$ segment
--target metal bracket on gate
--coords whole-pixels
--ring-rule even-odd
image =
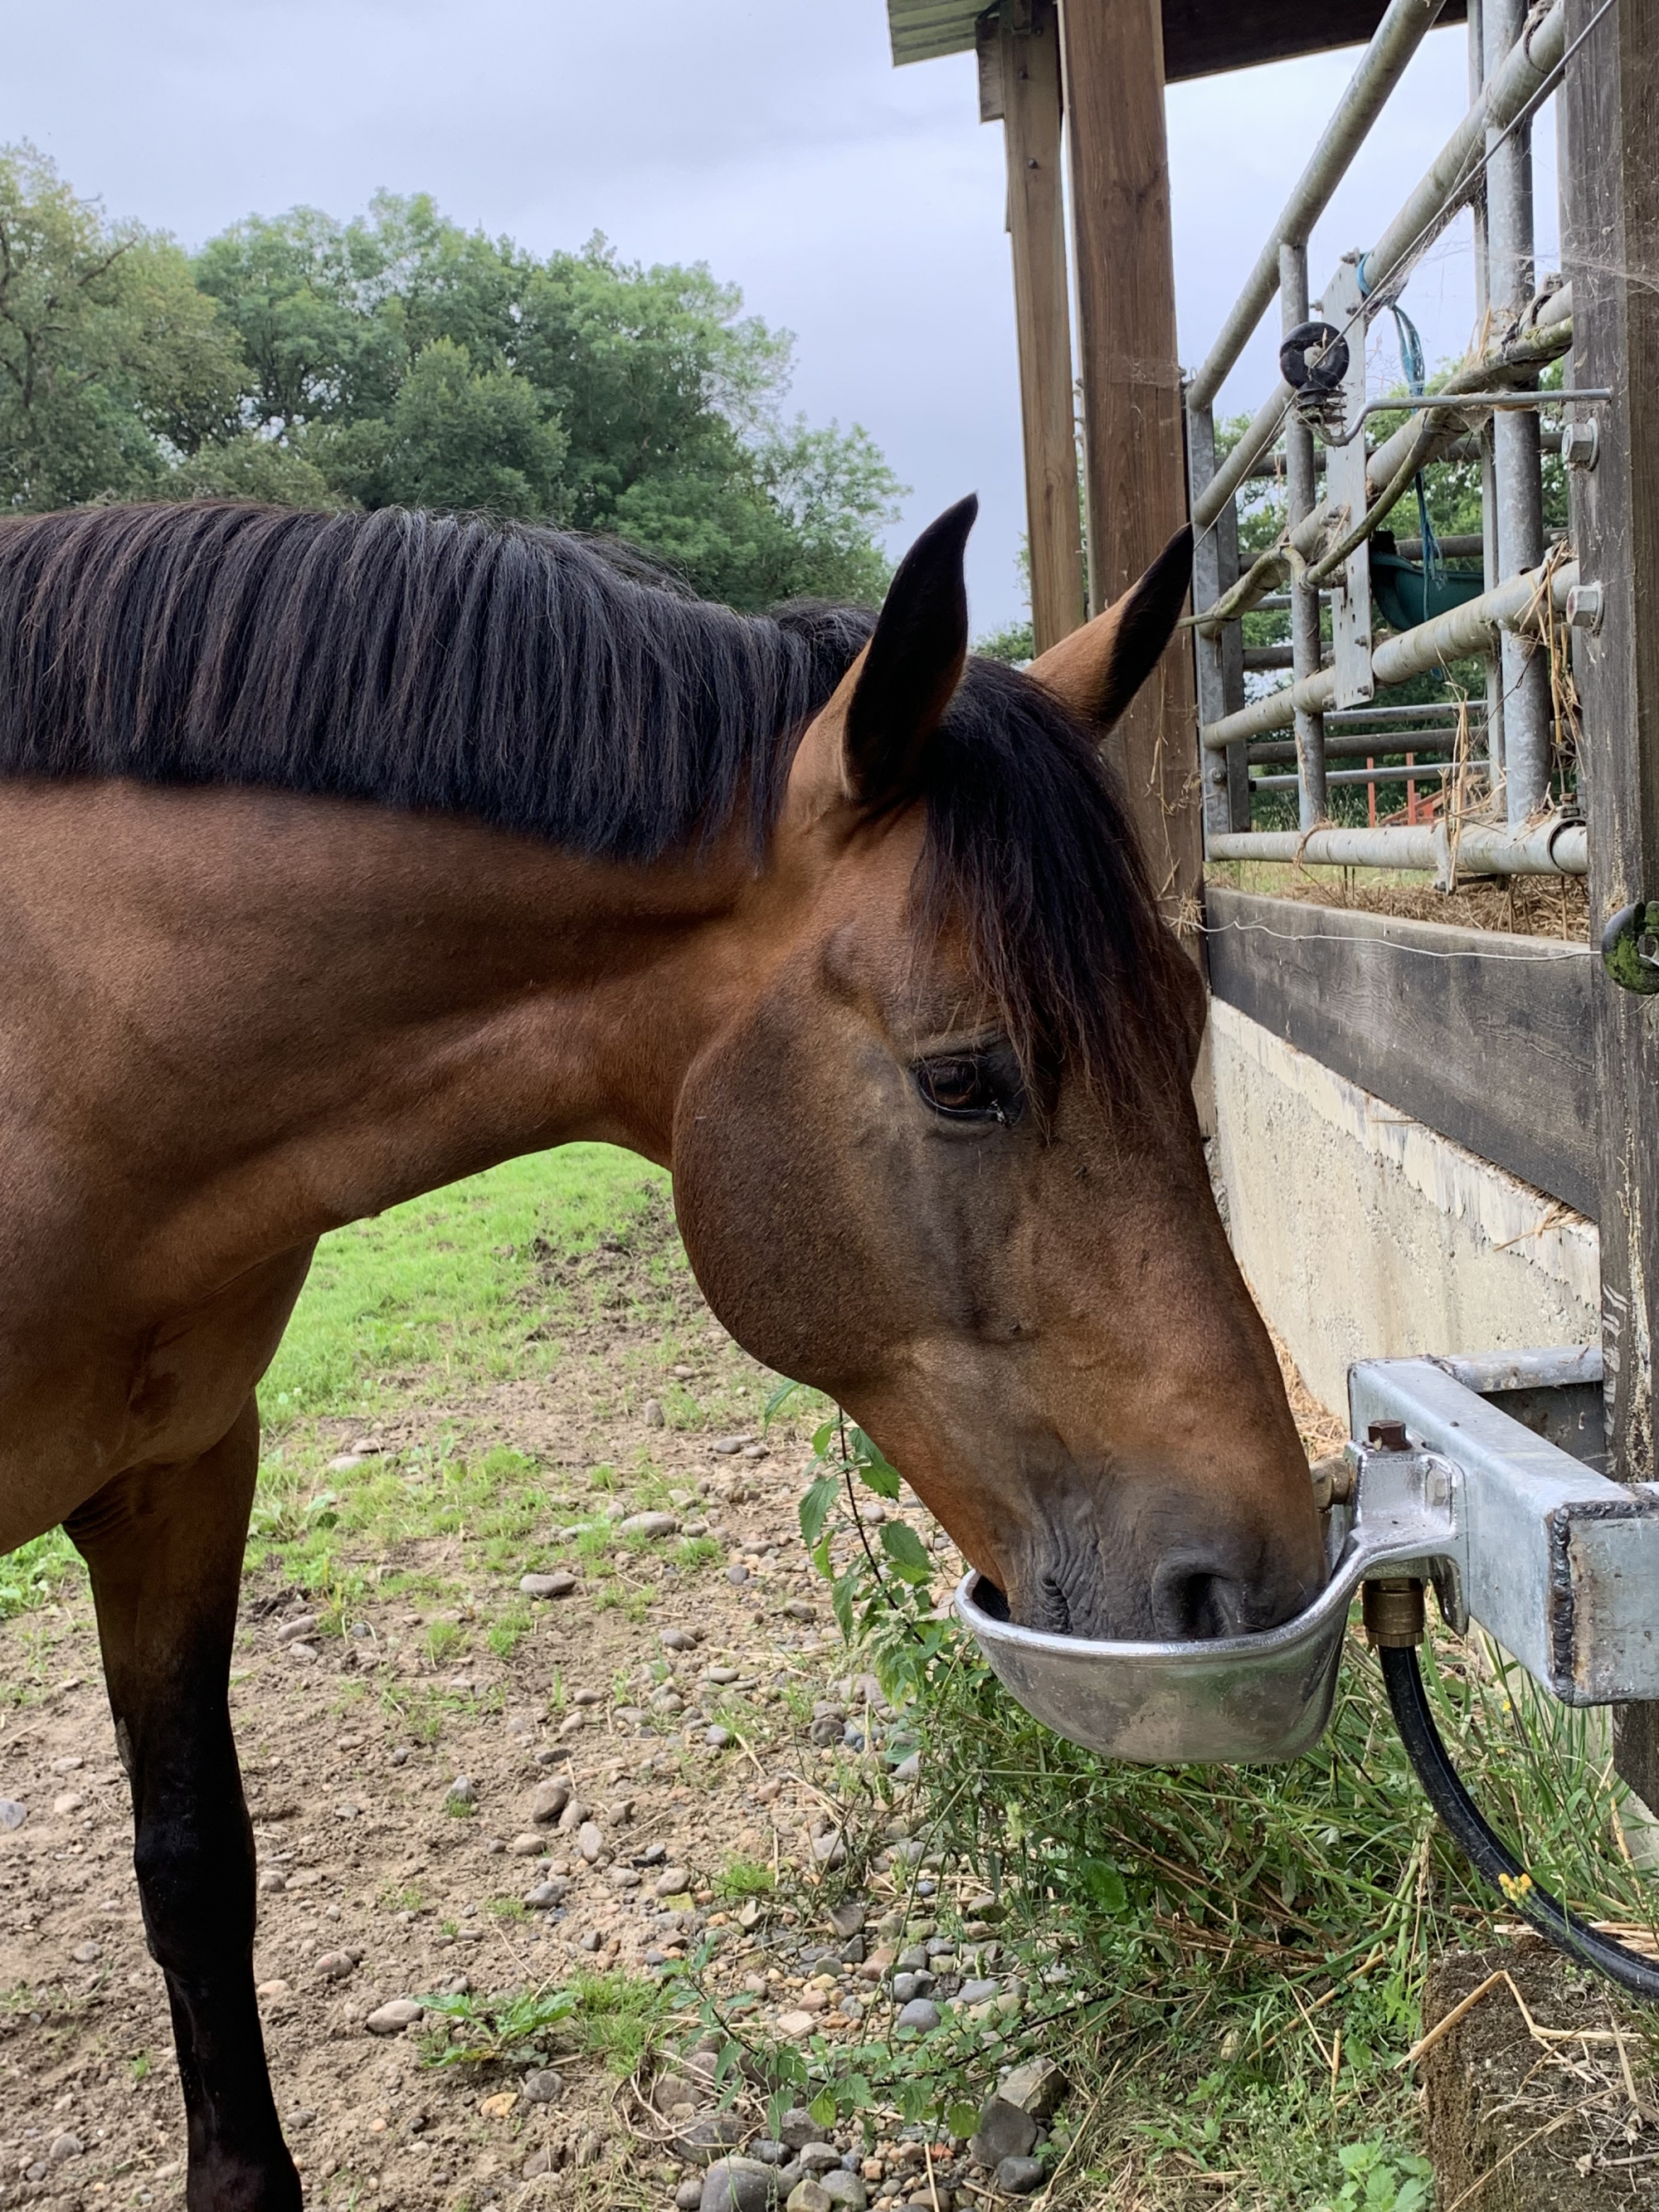
[[[1350,1410],[1355,1440],[1382,1429],[1384,1443],[1352,1442],[1360,1526],[1395,1544],[1423,1535],[1422,1579],[1433,1579],[1448,1625],[1461,1633],[1474,1619],[1562,1703],[1585,1705],[1659,1698],[1659,1486],[1613,1482],[1589,1463],[1600,1451],[1600,1430],[1593,1417],[1601,1374],[1599,1351],[1577,1348],[1468,1359],[1413,1358],[1359,1363],[1349,1371]]]
[[[1336,707],[1347,708],[1365,704],[1374,697],[1376,687],[1371,662],[1372,616],[1370,571],[1370,541],[1367,538],[1346,557],[1340,583],[1334,588],[1331,601]],[[1344,429],[1357,428],[1366,405],[1365,295],[1361,289],[1357,257],[1346,257],[1322,304],[1331,322],[1347,334],[1348,362],[1341,384]],[[1355,435],[1346,442],[1328,447],[1326,489],[1328,503],[1346,514],[1346,528],[1358,523],[1367,509],[1366,458],[1364,436]]]

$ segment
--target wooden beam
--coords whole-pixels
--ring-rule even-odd
[[[1091,611],[1099,611],[1133,584],[1187,517],[1159,0],[1063,0],[1062,24],[1084,411],[1086,532]],[[1165,915],[1189,927],[1196,919],[1201,875],[1200,796],[1192,653],[1177,645],[1164,658],[1120,724],[1111,744]]]
[[[1212,884],[1206,891],[1209,971],[1213,994],[1376,1097],[1593,1218],[1599,1210],[1599,1174],[1592,1003],[1598,963],[1586,947],[1233,891]]]
[[[1580,789],[1589,825],[1591,930],[1637,897],[1659,896],[1659,299],[1650,278],[1659,258],[1659,0],[1619,0],[1572,56],[1559,96],[1564,264],[1574,284],[1573,386],[1611,387],[1616,397],[1601,409],[1596,465],[1571,471],[1573,534],[1583,580],[1600,586],[1605,608],[1599,632],[1573,632],[1573,670],[1581,702]],[[1601,1183],[1601,1263],[1606,1412],[1610,1472],[1628,1481],[1656,1478],[1654,1348],[1659,1332],[1659,1009],[1601,976],[1595,998]],[[1659,1804],[1659,1706],[1625,1707],[1615,1719],[1619,1770],[1650,1805]],[[1568,46],[1589,28],[1596,0],[1568,0]]]
[[[1054,0],[1002,0],[998,28],[1021,393],[1031,595],[1036,649],[1040,653],[1080,624],[1085,611],[1061,158],[1061,103],[1059,28]]]

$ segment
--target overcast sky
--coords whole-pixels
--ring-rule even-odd
[[[794,404],[813,419],[864,424],[911,489],[895,550],[920,523],[971,488],[982,495],[970,574],[976,629],[1012,618],[1019,597],[1014,560],[1024,520],[1000,129],[979,125],[970,56],[892,70],[882,0],[786,0],[697,8],[673,0],[0,0],[0,138],[32,138],[82,191],[195,246],[239,216],[307,203],[346,216],[379,188],[431,191],[448,216],[546,252],[603,230],[630,259],[702,259],[743,289],[750,309],[798,335]],[[1169,100],[1182,361],[1200,359],[1355,63],[1351,52],[1171,88]],[[1311,276],[1317,288],[1346,247],[1366,245],[1415,182],[1468,105],[1462,27],[1431,33],[1313,242]],[[1415,277],[1408,299],[1433,360],[1462,349],[1473,316],[1468,231],[1460,227]],[[1254,409],[1274,374],[1275,309],[1222,396],[1224,409]],[[1547,121],[1540,137],[1540,241],[1554,253],[1553,173]],[[1392,339],[1376,338],[1377,373],[1393,374]]]

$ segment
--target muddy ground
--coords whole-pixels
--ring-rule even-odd
[[[663,2148],[672,2130],[597,2058],[560,2058],[557,2101],[500,2100],[521,2075],[425,2063],[425,2027],[380,2035],[365,2023],[386,2002],[439,1992],[535,1987],[606,1965],[648,1976],[712,1929],[726,1946],[714,1983],[763,1996],[761,2016],[836,2028],[872,1990],[848,1964],[827,1991],[805,1986],[823,1966],[794,1955],[801,1939],[837,1937],[792,1914],[749,1934],[711,1882],[738,1859],[788,1882],[790,1863],[807,1867],[850,1752],[812,1741],[814,1704],[857,1716],[873,1685],[848,1682],[848,1661],[795,1526],[805,1451],[799,1430],[734,1437],[660,1427],[650,1401],[611,1407],[587,1359],[550,1383],[508,1383],[332,1437],[338,1456],[392,1466],[437,1419],[474,1455],[505,1445],[539,1462],[549,1493],[530,1552],[575,1578],[570,1595],[529,1601],[530,1623],[502,1656],[486,1632],[517,1587],[463,1533],[404,1545],[398,1571],[428,1571],[458,1601],[354,1599],[340,1618],[264,1566],[246,1579],[231,1695],[261,1869],[257,1979],[279,2108],[312,2202],[417,2209],[538,2201],[668,2206],[688,2170]],[[27,1808],[21,1826],[0,1835],[0,2203],[70,2208],[183,2203],[183,2128],[161,1976],[147,1955],[130,1858],[129,1815],[84,1589],[0,1628],[0,1794]],[[635,1540],[602,1583],[574,1535],[568,1491],[593,1462],[628,1466],[648,1455],[681,1501],[672,1536]],[[663,1395],[730,1389],[761,1374],[705,1316],[699,1349],[662,1372]],[[538,1826],[537,1790],[566,1782],[576,1810]],[[870,1889],[870,1948],[894,1881],[878,1875]],[[540,1882],[560,1892],[551,1911],[521,1905]],[[941,1594],[960,1570],[954,1553],[940,1556]],[[625,1511],[626,1492],[581,1509]],[[689,1537],[707,1561],[676,1566]],[[684,1869],[663,1903],[654,1893],[672,1869]],[[588,1333],[603,1333],[603,1281]]]

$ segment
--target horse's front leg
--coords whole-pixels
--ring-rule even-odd
[[[256,1911],[255,1856],[228,1711],[228,1684],[245,1540],[258,1464],[258,1420],[252,1400],[216,1448],[189,1464],[149,1468],[114,1480],[67,1524],[90,1570],[117,1741],[131,1780],[135,1808],[136,1864],[149,1948],[167,1979],[188,2123],[188,2212],[299,2212],[301,2185],[282,2137],[269,2080],[252,1971]]]

